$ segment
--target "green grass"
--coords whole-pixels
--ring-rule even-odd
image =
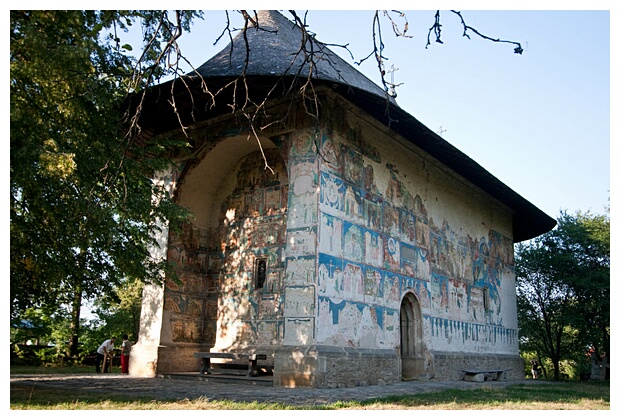
[[[95,373],[95,366],[62,366],[64,367],[56,366],[52,367],[40,366],[33,366],[11,365],[10,368],[10,374],[66,374],[91,373]],[[114,371],[118,370],[120,373],[120,368],[113,367]]]
[[[10,394],[10,408],[14,410],[266,410],[462,410],[610,410],[610,382],[572,382],[532,381],[532,384],[517,384],[499,388],[484,388],[473,390],[447,390],[438,392],[401,396],[396,396],[362,401],[340,402],[326,405],[301,407],[282,404],[260,403],[239,403],[225,400],[214,401],[203,398],[178,400],[159,400],[151,398],[132,397],[121,390],[117,393],[97,394],[75,390],[67,391],[62,389],[16,385],[12,384]],[[11,368],[11,373],[75,373],[92,372],[93,367],[71,368]]]
[[[398,396],[352,403],[340,404],[337,408],[358,409],[378,409],[385,410],[389,409],[460,410],[604,410],[610,410],[610,392],[609,383],[586,383],[568,382],[558,383],[550,382],[543,385],[539,383],[513,385],[503,388],[488,388],[476,390],[449,390],[433,393],[404,396]]]

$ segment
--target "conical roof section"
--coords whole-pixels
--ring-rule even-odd
[[[292,76],[307,77],[310,71],[313,80],[330,81],[356,88],[383,98],[388,98],[394,104],[394,100],[381,88],[315,38],[306,41],[306,51],[312,51],[311,56],[302,52],[302,31],[298,25],[275,10],[258,11],[254,18],[258,27],[249,27],[246,32],[248,51],[243,33],[238,33],[228,45],[213,57],[197,68],[196,72],[204,77],[238,77],[245,71],[245,76]]]

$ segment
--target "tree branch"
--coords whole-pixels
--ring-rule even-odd
[[[468,30],[470,30],[482,38],[493,42],[504,43],[508,43],[516,45],[513,51],[517,54],[523,54],[523,49],[520,43],[514,41],[504,40],[497,38],[492,38],[482,34],[474,28],[466,24],[460,12],[453,10],[450,11],[459,16],[460,19],[463,26],[463,36],[471,39],[467,33]]]

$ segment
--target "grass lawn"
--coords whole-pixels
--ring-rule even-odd
[[[179,400],[154,400],[150,398],[136,398],[121,392],[117,394],[95,395],[77,390],[70,393],[60,389],[11,385],[10,406],[12,410],[217,410],[412,410],[610,410],[610,382],[554,382],[550,381],[544,385],[538,383],[513,385],[501,388],[470,390],[452,390],[404,396],[389,397],[364,401],[342,402],[327,405],[304,407],[262,403],[240,403],[229,401],[213,401],[202,398]],[[92,372],[94,367],[54,368],[12,368],[10,373],[75,373]]]
[[[18,366],[10,365],[10,374],[60,374],[83,373],[95,373],[95,366],[62,366],[64,367],[57,366],[53,367],[39,366],[24,366],[18,365]]]

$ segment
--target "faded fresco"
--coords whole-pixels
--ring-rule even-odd
[[[289,203],[286,230],[286,246],[284,250],[286,266],[285,282],[283,287],[285,320],[283,344],[293,346],[311,345],[315,342],[317,284],[317,242],[330,249],[341,248],[342,238],[335,233],[341,231],[337,221],[321,233],[318,232],[318,201],[322,199],[338,209],[344,205],[343,192],[340,187],[342,183],[335,179],[329,181],[331,188],[319,194],[320,177],[317,159],[317,147],[319,139],[313,130],[300,130],[290,135],[288,139],[282,143],[288,152],[289,188]],[[339,158],[332,155],[337,150],[333,149],[325,148],[326,157],[330,164],[338,164]],[[322,213],[321,217],[331,217]]]
[[[469,215],[436,218],[436,208],[427,208],[431,172],[422,161],[422,169],[427,174],[424,187],[416,188],[416,173],[392,163],[394,150],[380,150],[351,133],[345,138],[333,133],[319,135],[309,129],[281,137],[279,143],[287,165],[275,149],[269,150],[267,157],[274,172],[266,170],[260,152],[246,155],[229,174],[235,179],[232,191],[220,205],[218,227],[201,229],[188,225],[182,233],[170,236],[168,259],[177,263],[178,284],[170,280],[166,285],[165,310],[172,342],[206,344],[219,350],[250,346],[298,346],[316,344],[376,349],[398,349],[400,344],[399,311],[404,294],[414,293],[423,317],[423,339],[428,350],[453,351],[473,352],[512,351],[517,348],[516,327],[512,319],[506,323],[502,310],[505,298],[514,292],[513,242],[494,228],[472,232],[462,227]],[[257,285],[256,261],[263,260],[265,274]]]
[[[177,264],[178,283],[168,279],[166,284],[164,309],[170,324],[173,342],[209,344],[223,349],[243,345],[271,345],[281,341],[283,324],[281,291],[285,269],[283,250],[286,239],[286,221],[288,198],[288,173],[278,150],[266,150],[266,157],[273,172],[265,169],[265,163],[260,152],[251,153],[241,160],[229,175],[235,177],[235,189],[221,204],[218,228],[201,229],[189,223],[181,234],[171,234],[167,259]],[[256,260],[264,260],[264,271],[257,285]]]
[[[505,328],[501,311],[504,282],[508,278],[508,290],[513,287],[514,269],[512,240],[490,228],[484,236],[472,237],[461,228],[454,230],[449,225],[458,221],[442,220],[439,225],[431,218],[419,191],[410,191],[403,180],[412,173],[401,172],[390,162],[390,157],[373,148],[371,155],[364,155],[361,147],[335,134],[322,138],[323,156],[318,177],[320,184],[318,223],[318,287],[317,342],[329,345],[375,348],[399,348],[398,312],[400,301],[406,292],[413,292],[420,304],[424,319],[424,339],[430,349],[454,351],[457,344],[459,351],[488,351],[490,343],[500,351],[512,351],[517,345],[516,328]]]

